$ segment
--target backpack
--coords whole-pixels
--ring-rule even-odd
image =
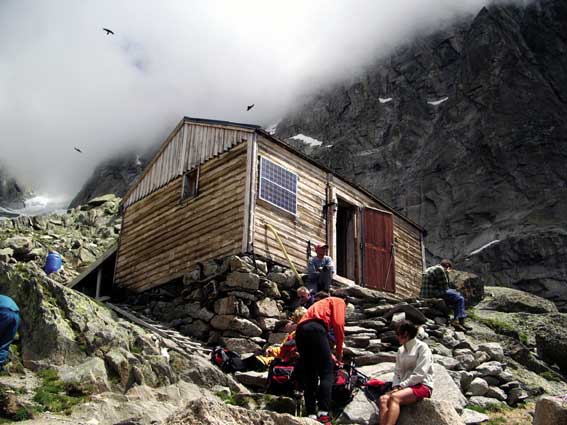
[[[276,357],[270,364],[268,375],[267,393],[275,395],[289,395],[293,393],[297,386],[295,371],[295,364],[286,362]]]
[[[227,349],[220,346],[216,346],[211,352],[211,362],[215,365],[219,366],[223,372],[227,373],[231,373],[237,371],[241,371],[246,368],[244,362],[241,358],[239,354]]]
[[[364,391],[368,399],[372,401],[377,402],[380,397],[392,389],[392,382],[386,382],[376,378],[372,378],[367,381],[364,386]]]
[[[353,364],[348,365],[336,366],[335,369],[334,382],[332,388],[332,401],[337,406],[344,406],[352,400],[354,391],[356,387],[364,382],[363,376],[359,374]]]

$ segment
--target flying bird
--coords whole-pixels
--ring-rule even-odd
[[[112,30],[105,28],[102,29],[106,32],[106,35],[114,35],[114,32]]]
[[[74,146],[74,150],[80,153],[83,153],[79,148],[75,147]]]
[[[246,110],[248,111],[252,109],[255,105],[256,104],[251,104],[253,105],[248,105]]]

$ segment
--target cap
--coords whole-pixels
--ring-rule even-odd
[[[328,244],[322,243],[315,245],[315,249],[316,251],[323,248],[328,248]]]

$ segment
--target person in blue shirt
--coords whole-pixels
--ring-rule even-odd
[[[309,260],[307,271],[308,275],[307,288],[313,293],[324,291],[329,292],[333,276],[336,271],[334,263],[331,257],[327,255],[328,249],[328,244],[319,244],[315,246],[316,255]]]
[[[12,298],[4,295],[0,295],[0,370],[9,361],[9,348],[14,339],[20,324],[20,312],[19,308]]]

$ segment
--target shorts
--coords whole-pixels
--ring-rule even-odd
[[[418,384],[408,387],[410,388],[417,399],[417,400],[421,400],[425,398],[430,398],[431,396],[432,390],[429,386],[422,384]]]

